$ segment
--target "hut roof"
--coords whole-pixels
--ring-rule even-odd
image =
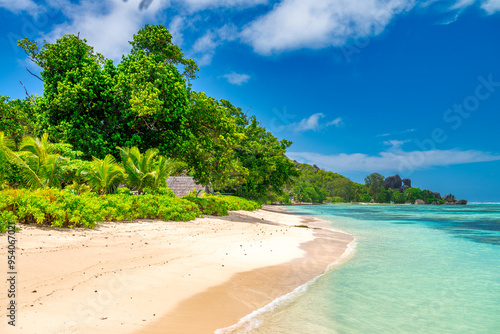
[[[205,187],[199,184],[197,184],[193,177],[167,177],[167,183],[168,187],[172,190],[177,197],[181,197],[187,195],[191,191],[195,190],[196,191],[202,190],[203,193],[205,191]]]

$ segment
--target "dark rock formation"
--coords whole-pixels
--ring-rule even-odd
[[[317,165],[313,164],[313,168],[314,168],[317,173],[320,169]]]
[[[455,197],[453,195],[449,194],[443,197],[443,201],[444,200],[448,203],[455,203],[456,201]]]
[[[462,205],[466,205],[467,204],[467,200],[463,199],[461,199],[459,200],[454,204]]]
[[[399,188],[399,191],[402,193],[404,193],[406,189],[408,189],[411,187],[407,185],[403,185],[403,186]]]
[[[384,185],[385,189],[390,189],[388,188],[397,189],[401,188],[402,184],[402,181],[399,175],[395,174],[397,175],[387,177],[384,181]]]
[[[435,198],[437,199],[441,199],[441,196],[439,192],[434,192],[432,193]]]
[[[419,199],[415,201],[415,204],[421,205],[425,204],[425,201]]]
[[[411,187],[411,180],[407,178],[406,179],[402,179],[403,185],[410,187]]]

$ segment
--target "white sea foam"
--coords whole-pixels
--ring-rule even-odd
[[[225,328],[217,329],[213,334],[221,334],[240,333],[244,334],[249,333],[262,325],[262,321],[259,319],[265,314],[286,306],[293,302],[298,297],[307,291],[308,289],[314,282],[327,273],[353,253],[356,247],[356,238],[347,245],[347,247],[343,254],[334,262],[329,265],[322,274],[314,278],[295,289],[291,292],[279,297],[263,307],[240,319],[238,323],[234,325]],[[338,230],[330,229],[334,232]]]

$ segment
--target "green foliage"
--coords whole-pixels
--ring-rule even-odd
[[[365,177],[365,184],[367,189],[367,193],[371,195],[373,197],[376,199],[384,185],[384,178],[381,174],[377,173],[373,173]],[[384,195],[382,197],[386,195],[384,193]]]
[[[241,147],[236,150],[236,156],[248,173],[245,177],[245,182],[234,189],[238,195],[248,198],[258,199],[273,194],[281,194],[284,188],[290,188],[292,184],[292,178],[299,175],[298,171],[292,161],[285,156],[286,150],[292,143],[286,140],[279,140],[264,128],[259,125],[255,117],[251,116],[249,123],[244,129],[244,138],[241,142]],[[244,123],[245,117],[241,116],[237,122]],[[240,108],[233,110],[233,113],[240,113]]]
[[[193,169],[195,179],[204,184],[208,184],[216,189],[231,188],[236,187],[243,183],[248,173],[236,155],[236,151],[240,146],[241,142],[244,137],[244,128],[238,126],[236,118],[231,116],[231,112],[222,101],[218,101],[201,93],[191,91],[190,95],[191,105],[191,112],[187,122],[191,137],[187,144],[187,153],[184,159]]]
[[[148,149],[143,155],[137,147],[127,148],[118,147],[122,161],[122,165],[127,175],[126,179],[126,183],[141,193],[146,186],[152,190],[166,186],[166,179],[171,175],[173,171],[177,169],[181,163],[177,163],[158,155],[158,149]]]
[[[239,211],[237,210],[251,211],[256,210],[261,208],[261,206],[258,202],[239,197],[234,196],[212,195],[204,194],[203,198],[216,198],[219,202],[224,204],[228,211]]]
[[[24,185],[30,188],[35,189],[50,187],[60,187],[63,179],[63,175],[64,171],[63,167],[66,163],[66,159],[57,153],[57,148],[48,141],[48,134],[44,134],[41,138],[36,138],[29,136],[23,137],[19,146],[21,151],[15,152],[10,149],[13,147],[13,140],[6,137],[4,133],[0,131],[0,160],[5,164],[14,165],[19,172]]]
[[[181,199],[169,194],[164,195],[152,194],[136,196],[126,194],[104,195],[100,196],[90,193],[75,195],[72,191],[53,189],[42,189],[34,191],[23,189],[8,189],[0,192],[0,232],[6,232],[8,222],[17,222],[27,224],[47,225],[55,227],[75,227],[94,228],[97,222],[131,220],[144,218],[152,219],[190,221],[205,214],[227,215],[227,210],[254,210],[261,207],[258,203],[240,198],[224,196],[208,196],[201,198],[195,198]]]
[[[9,100],[10,97],[0,96],[0,129],[4,132],[6,136],[12,138],[18,144],[25,135],[33,135],[37,132],[38,116],[37,112],[35,112],[34,104],[27,98],[23,100],[16,99],[14,100]]]
[[[180,63],[186,65],[187,73],[193,73],[195,64],[191,60],[177,59],[167,60],[168,55],[179,56],[178,51],[175,55],[171,52],[173,45],[161,42],[165,36],[154,36],[155,32],[159,34],[169,33],[165,29],[146,27],[135,36],[140,39],[132,42],[134,46],[132,52],[123,58],[117,67],[87,44],[86,40],[74,35],[65,35],[54,43],[44,43],[40,48],[36,42],[23,39],[18,43],[36,64],[42,68],[41,76],[44,80],[44,96],[36,103],[41,115],[40,123],[56,140],[72,144],[76,149],[82,151],[87,159],[93,156],[101,159],[107,154],[115,153],[115,146],[137,146],[143,150],[156,147],[165,152],[180,154],[184,142],[189,136],[184,126],[188,109],[188,93],[184,80],[173,64]],[[162,47],[166,48],[162,54]]]
[[[404,204],[406,199],[405,195],[398,190],[397,190],[392,194],[391,201],[392,202],[396,204]]]
[[[183,198],[194,203],[198,206],[203,213],[209,215],[224,216],[228,214],[227,209],[223,202],[216,197],[193,197],[189,196]]]
[[[64,35],[53,43],[38,44],[25,38],[18,42],[33,62],[41,67],[41,76],[44,81],[44,95],[31,102],[2,102],[17,121],[8,120],[9,134],[19,137],[42,128],[49,133],[50,139],[72,147],[69,152],[83,152],[77,156],[69,157],[60,151],[61,174],[49,185],[76,188],[87,179],[93,190],[102,193],[112,192],[117,182],[105,187],[105,177],[96,171],[104,172],[106,157],[110,154],[117,156],[116,147],[135,147],[138,153],[145,152],[143,157],[150,162],[143,168],[129,156],[123,161],[129,185],[141,192],[148,188],[150,192],[165,185],[165,181],[172,169],[172,161],[167,158],[185,161],[191,173],[201,184],[249,198],[272,200],[286,196],[292,186],[292,178],[298,177],[298,171],[285,154],[292,142],[285,140],[279,140],[259,124],[254,116],[249,117],[227,100],[217,100],[192,90],[185,83],[194,78],[198,68],[193,60],[185,58],[181,49],[173,43],[171,34],[161,25],[145,25],[131,40],[131,50],[117,65],[97,52],[79,35]],[[11,164],[9,168],[25,168],[20,164]],[[15,170],[7,170],[3,174],[16,175]],[[31,184],[40,184],[31,176]],[[95,157],[94,163],[84,162]],[[320,191],[319,196],[324,199],[325,193]],[[15,128],[15,122],[23,126]]]
[[[411,203],[415,203],[415,201],[419,199],[423,199],[423,193],[420,188],[413,188],[413,187],[405,190],[404,194],[406,201],[407,202]]]
[[[313,183],[299,182],[293,189],[293,196],[296,202],[315,203],[321,203],[328,198],[328,194],[326,190],[322,189]]]
[[[170,197],[176,197],[174,193],[169,187],[165,186],[166,187],[159,187],[155,189],[154,194],[159,195]]]
[[[377,195],[375,198],[375,202],[378,203],[389,203],[391,199],[391,194],[389,190],[386,190],[382,185],[379,190]]]
[[[372,197],[368,194],[364,193],[366,194],[361,194],[359,198],[359,201],[364,203],[368,203],[372,201]]]
[[[157,61],[177,66],[179,64],[183,65],[184,69],[183,75],[189,80],[196,78],[196,72],[199,69],[193,59],[185,59],[182,50],[176,45],[172,43],[172,36],[164,26],[160,25],[151,25],[146,24],[134,37],[130,43],[132,46],[132,52],[142,51],[148,56],[153,55]]]
[[[147,54],[142,50],[137,50],[122,59],[121,63],[117,66],[117,73],[114,93],[116,97],[115,105],[120,111],[118,123],[122,128],[120,136],[115,129],[111,135],[116,137],[117,144],[114,146],[136,146],[143,151],[152,148],[158,148],[161,153],[176,157],[181,156],[186,143],[189,139],[189,132],[186,125],[189,114],[189,104],[188,93],[185,82],[180,74],[174,66],[164,62],[159,62],[155,54]]]
[[[364,186],[354,182],[339,174],[323,170],[314,165],[304,164],[296,164],[301,175],[295,178],[295,184],[291,192],[295,201],[302,202],[306,202],[321,203],[326,200],[334,202],[348,202],[360,200],[364,193]]]
[[[116,194],[121,195],[132,195],[132,194],[129,188],[127,187],[120,187],[116,189]]]
[[[105,221],[113,221],[132,220],[141,218],[188,221],[200,216],[201,213],[197,206],[190,202],[176,197],[147,195],[140,196],[118,195],[97,196],[91,193],[78,196],[68,191],[51,189],[33,191],[19,190],[0,191],[0,213],[2,217],[8,215],[6,211],[11,213],[19,223],[46,225],[57,227],[76,227],[95,228],[96,222]]]
[[[234,211],[241,210],[252,211],[261,208],[261,205],[254,201],[238,197],[233,196],[213,195],[205,194],[201,197],[185,196],[184,198],[196,204],[204,214],[211,215],[224,216],[228,214],[228,211]]]
[[[115,191],[119,183],[125,179],[125,174],[123,168],[117,163],[112,155],[107,155],[103,160],[95,158],[94,159],[93,163],[83,168],[80,172],[87,181],[92,190],[100,194],[109,194]]]

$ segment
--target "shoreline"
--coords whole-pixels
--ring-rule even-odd
[[[316,218],[287,213],[283,207],[267,207],[251,212],[241,211],[231,212],[229,216],[200,218],[190,222],[141,221],[126,223],[104,223],[94,230],[77,229],[73,230],[36,227],[22,225],[18,236],[19,273],[17,326],[13,328],[5,323],[0,324],[1,333],[104,333],[115,332],[135,334],[142,333],[164,333],[164,320],[178,325],[168,333],[194,333],[186,329],[186,322],[198,325],[196,333],[212,333],[217,329],[236,324],[240,319],[325,272],[329,264],[341,257],[353,237],[343,232],[324,229],[327,224]],[[225,298],[226,309],[201,320],[202,305],[219,305],[220,298]],[[5,304],[8,295],[0,293],[0,304]],[[3,282],[0,286],[4,292],[7,284]],[[295,227],[306,223],[310,228]],[[193,322],[192,314],[198,314]],[[252,286],[251,282],[261,282]],[[6,249],[2,240],[1,247]]]
[[[277,207],[265,206],[260,211],[264,211],[293,216],[301,220],[301,224],[308,225],[313,231],[314,239],[297,246],[306,252],[302,257],[292,259],[291,261],[273,266],[261,267],[248,271],[236,273],[231,279],[218,286],[212,287],[182,302],[173,310],[154,323],[133,334],[161,334],[166,333],[187,334],[191,333],[204,334],[221,334],[238,333],[247,326],[253,315],[267,311],[272,305],[312,282],[323,275],[351,255],[355,238],[347,233],[330,228],[325,221],[315,217],[307,217],[290,212],[281,206]]]

